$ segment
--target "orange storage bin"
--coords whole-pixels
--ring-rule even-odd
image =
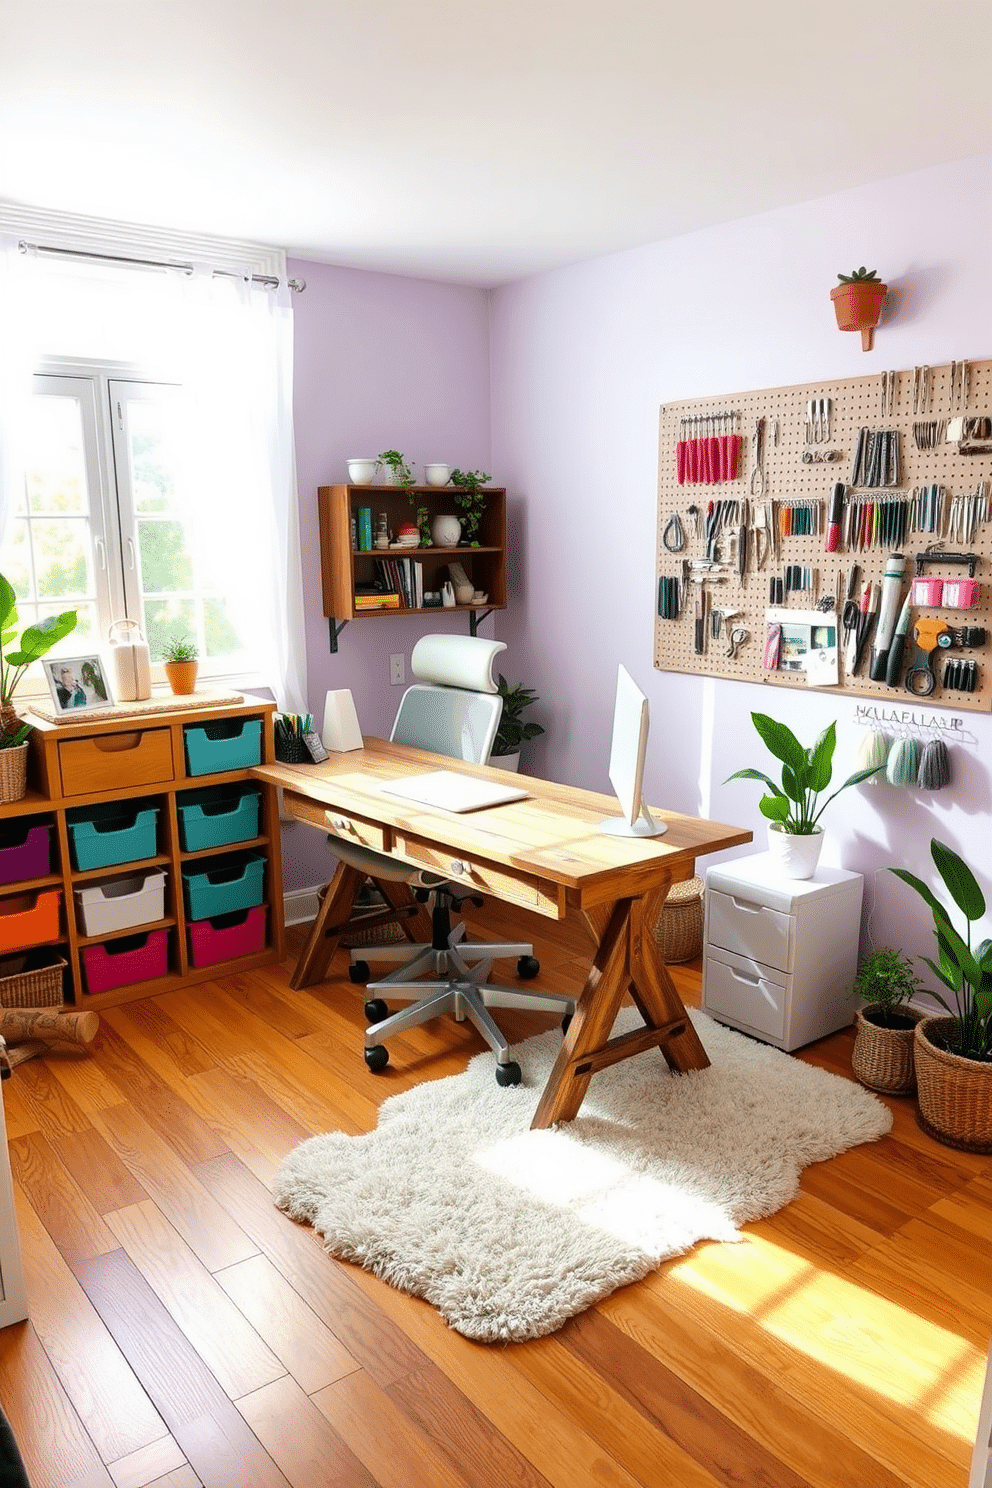
[[[56,940],[59,936],[59,917],[61,890],[51,890],[31,894],[14,896],[0,900],[0,953],[32,946]]]

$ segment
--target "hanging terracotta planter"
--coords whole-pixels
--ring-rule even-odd
[[[879,322],[888,287],[874,276],[874,269],[870,274],[863,267],[849,276],[840,275],[841,282],[830,291],[838,326],[842,331],[861,331],[862,349],[866,351],[872,350],[874,330]]]

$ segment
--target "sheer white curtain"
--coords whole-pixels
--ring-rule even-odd
[[[187,493],[199,516],[193,533],[205,568],[218,576],[252,660],[252,672],[271,689],[281,709],[306,713],[307,677],[292,413],[293,375],[293,317],[284,274],[276,288],[252,282],[249,269],[235,275],[215,275],[210,264],[197,265],[192,275],[37,256],[18,252],[16,238],[0,239],[0,533],[15,493],[23,490],[23,469],[16,435],[39,356],[94,359],[140,367],[150,376],[184,385],[194,414],[187,424]]]

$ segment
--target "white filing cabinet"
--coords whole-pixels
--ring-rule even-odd
[[[709,1016],[787,1051],[795,1049],[851,1023],[856,1009],[852,986],[857,967],[863,876],[841,869],[819,868],[813,880],[786,879],[776,872],[770,854],[761,854],[710,867],[706,874],[702,1007]]]

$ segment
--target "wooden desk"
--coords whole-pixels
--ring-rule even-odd
[[[260,779],[283,787],[286,810],[293,816],[419,866],[433,868],[474,889],[557,920],[579,914],[590,931],[595,948],[592,965],[532,1125],[539,1129],[576,1116],[592,1075],[617,1060],[659,1046],[671,1068],[683,1072],[706,1067],[709,1061],[655,945],[650,927],[671,885],[694,876],[696,857],[751,841],[750,831],[660,810],[656,814],[668,824],[667,834],[654,839],[623,839],[598,832],[603,817],[619,815],[614,798],[463,762],[368,737],[363,750],[337,754],[322,765],[264,765],[253,770]],[[453,769],[525,785],[531,797],[478,813],[446,813],[380,793],[376,783],[431,769]],[[292,982],[305,987],[323,979],[364,876],[342,863],[330,885]],[[625,993],[629,992],[646,1026],[620,1037],[609,1036]]]

